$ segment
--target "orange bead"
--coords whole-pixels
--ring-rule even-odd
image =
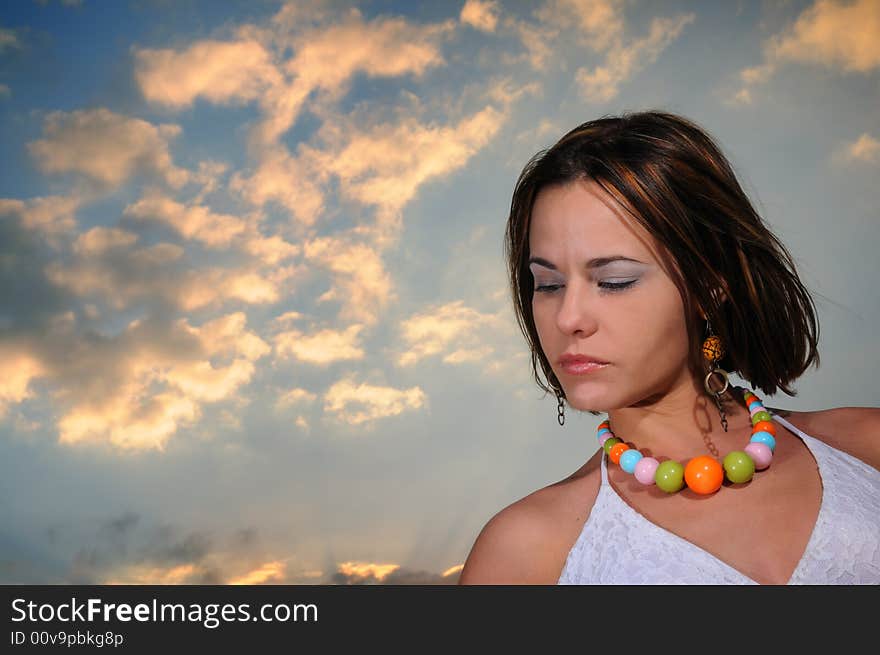
[[[765,431],[771,434],[775,437],[777,433],[775,424],[771,421],[760,421],[752,427],[753,432],[761,431]]]
[[[684,475],[686,483],[689,489],[699,494],[710,494],[715,492],[721,487],[724,476],[723,468],[719,462],[710,456],[698,456],[690,460],[686,465]]]
[[[724,356],[724,350],[720,336],[712,335],[705,339],[702,346],[703,356],[710,361],[718,361]]]
[[[609,457],[613,463],[618,464],[620,459],[621,454],[630,448],[626,443],[622,442],[614,445],[611,449],[609,453]]]

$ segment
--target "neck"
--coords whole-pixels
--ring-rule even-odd
[[[700,380],[687,379],[669,390],[646,398],[632,405],[608,411],[611,428],[615,435],[648,456],[670,458],[684,463],[693,457],[706,454],[721,458],[732,450],[741,450],[748,442],[752,427],[749,413],[742,398],[730,387],[722,396],[722,402],[728,425],[728,431],[724,432],[715,399],[707,395]]]

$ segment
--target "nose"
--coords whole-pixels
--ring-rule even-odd
[[[591,335],[597,330],[598,322],[594,306],[589,296],[589,290],[584,283],[572,280],[565,286],[561,304],[558,310],[556,320],[558,328],[564,333],[583,337]]]

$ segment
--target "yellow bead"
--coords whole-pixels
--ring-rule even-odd
[[[723,357],[724,351],[720,337],[713,335],[706,338],[702,346],[702,351],[705,358],[710,361],[718,361]]]

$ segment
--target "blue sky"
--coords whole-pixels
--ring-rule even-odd
[[[877,2],[647,2],[603,0],[318,3],[18,1],[0,8],[0,399],[0,578],[1,582],[453,583],[480,527],[500,508],[575,471],[596,450],[592,432],[600,417],[570,414],[563,429],[556,424],[556,403],[535,386],[509,301],[501,243],[513,183],[526,160],[575,125],[603,115],[650,108],[677,112],[701,124],[721,144],[760,214],[787,245],[819,308],[821,366],[803,375],[795,398],[773,397],[773,405],[794,409],[877,405],[878,243],[880,7]]]

